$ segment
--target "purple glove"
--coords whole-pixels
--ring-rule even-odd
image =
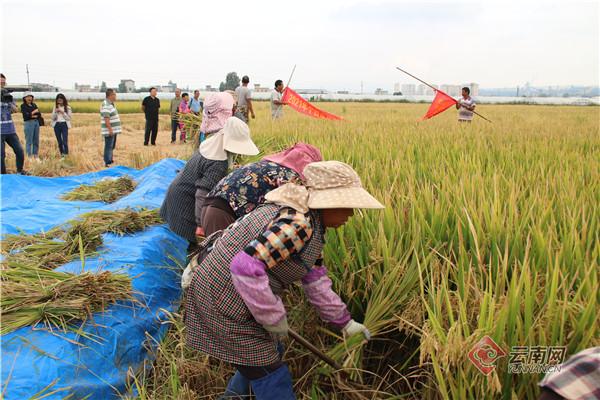
[[[286,312],[281,299],[272,292],[266,271],[266,265],[262,262],[242,251],[237,254],[233,259],[230,266],[233,284],[257,322],[265,326],[277,326],[286,316]]]
[[[345,327],[347,323],[351,320],[351,316],[346,306],[338,295],[331,289],[332,283],[327,274],[327,269],[324,267],[314,267],[309,273],[302,278],[303,287],[309,301],[317,310],[322,320],[332,324],[341,329]]]

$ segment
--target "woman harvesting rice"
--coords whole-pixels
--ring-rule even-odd
[[[199,223],[199,211],[203,204],[205,196],[226,174],[235,154],[256,155],[259,151],[251,139],[248,126],[239,119],[232,117],[233,98],[228,93],[219,93],[207,98],[207,103],[214,105],[210,126],[213,133],[209,138],[200,145],[199,150],[190,159],[171,184],[161,208],[160,213],[161,217],[168,223],[171,230],[189,241],[191,252],[196,246],[195,230]],[[213,130],[219,127],[217,131]]]
[[[192,281],[187,293],[185,321],[189,346],[236,366],[237,371],[229,383],[225,397],[247,396],[251,387],[257,399],[294,399],[291,376],[278,351],[278,338],[287,334],[288,327],[285,308],[280,297],[285,287],[301,280],[309,302],[315,306],[323,320],[341,329],[346,336],[362,332],[368,340],[370,335],[365,326],[352,320],[346,306],[331,288],[332,284],[322,263],[322,254],[325,227],[338,228],[353,214],[353,208],[384,208],[381,204],[363,189],[359,177],[349,165],[334,160],[309,164],[304,171],[306,187],[289,183],[271,192],[266,197],[268,203],[247,214],[225,230],[212,249],[194,269]]]
[[[302,172],[309,163],[321,161],[322,157],[319,149],[311,145],[303,143],[299,143],[281,152],[264,157],[261,161],[243,166],[233,171],[219,182],[207,196],[201,211],[201,229],[197,234],[210,236],[213,232],[224,229],[237,219],[254,210],[258,205],[262,204],[267,193],[287,183],[301,183],[303,176]]]

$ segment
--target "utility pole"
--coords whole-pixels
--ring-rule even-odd
[[[30,86],[29,70],[28,65],[27,63],[26,65],[27,81],[28,86]]]

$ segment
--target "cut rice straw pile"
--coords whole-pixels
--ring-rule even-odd
[[[129,194],[135,189],[136,184],[130,176],[123,176],[116,179],[103,179],[94,183],[93,185],[82,185],[76,188],[62,196],[62,200],[73,201],[102,201],[106,203],[112,203]]]
[[[2,294],[0,302],[2,324],[0,328],[0,334],[5,334],[13,331],[21,327],[43,323],[50,329],[55,328],[67,330],[70,324],[77,320],[84,320],[94,312],[102,311],[109,305],[117,301],[132,298],[131,278],[124,274],[117,274],[106,271],[96,274],[85,272],[78,275],[62,272],[28,268],[13,268],[0,271],[0,278],[2,282]]]
[[[11,235],[6,235],[1,244],[2,252],[5,256],[3,263],[10,268],[22,267],[52,269],[80,257],[91,256],[102,244],[102,233],[112,233],[118,235],[129,234],[140,231],[151,225],[160,224],[161,220],[157,210],[142,209],[138,211],[127,208],[122,210],[112,211],[95,211],[84,214],[78,219],[70,221],[61,227],[54,228],[47,233]]]

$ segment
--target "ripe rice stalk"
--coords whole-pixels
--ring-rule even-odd
[[[34,268],[52,269],[71,261],[81,256],[90,257],[102,244],[102,234],[111,233],[122,236],[140,231],[151,225],[160,224],[161,220],[157,210],[142,209],[138,210],[127,208],[122,210],[110,211],[94,211],[81,215],[78,219],[72,220],[60,227],[54,228],[47,233],[33,234],[10,235],[2,241],[2,246],[5,257],[4,262],[8,267],[27,266]]]
[[[130,177],[125,175],[115,179],[103,179],[94,183],[93,185],[82,185],[63,195],[61,199],[69,201],[102,201],[106,203],[112,203],[129,194],[135,189],[136,185],[135,181]]]
[[[131,279],[128,275],[113,273],[106,271],[95,274],[86,271],[80,275],[27,267],[21,268],[11,268],[0,271],[0,279],[2,283],[2,297],[0,301],[2,324],[0,328],[0,334],[5,334],[25,326],[31,326],[42,323],[50,329],[57,328],[66,331],[76,320],[84,321],[94,312],[102,311],[109,305],[119,300],[132,299]]]

